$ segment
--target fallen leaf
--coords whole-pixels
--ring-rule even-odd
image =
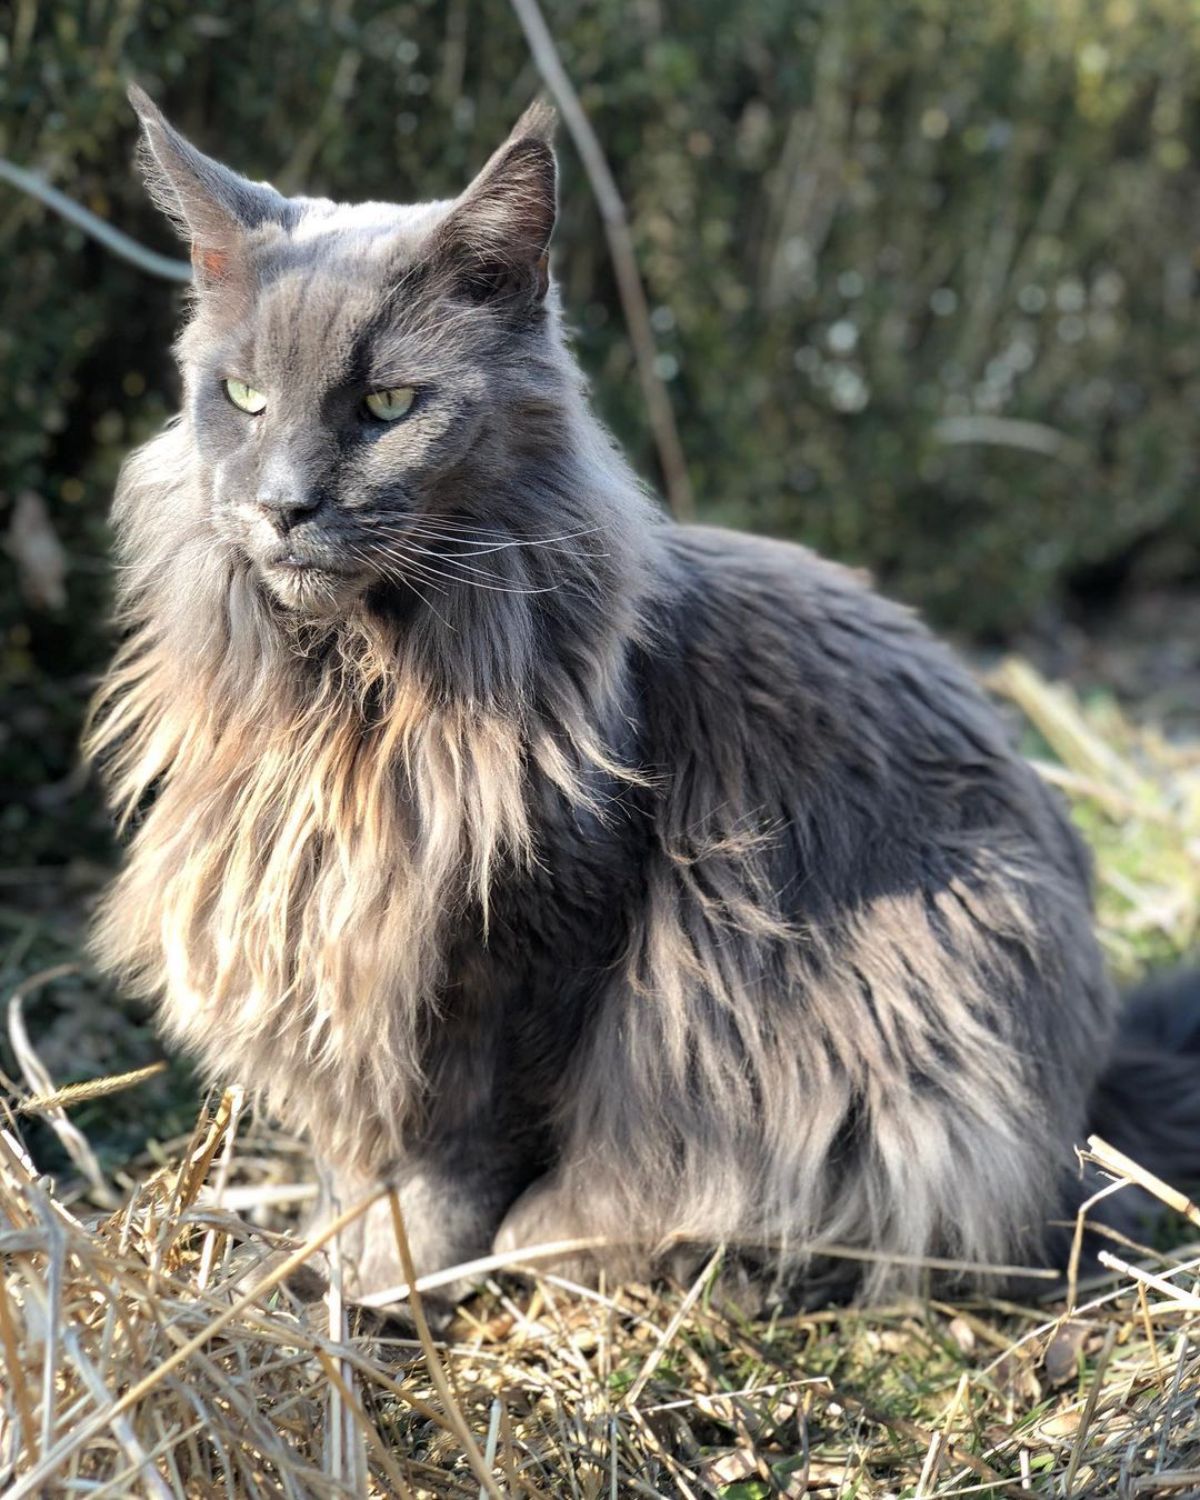
[[[1036,1425],[1036,1430],[1039,1435],[1049,1439],[1063,1439],[1072,1436],[1078,1429],[1082,1413],[1078,1407],[1049,1415]]]
[[[1082,1322],[1065,1322],[1052,1337],[1046,1349],[1042,1363],[1047,1378],[1052,1388],[1061,1386],[1074,1378],[1078,1370],[1078,1355],[1089,1332],[1088,1325]]]
[[[744,1447],[726,1451],[706,1461],[700,1468],[705,1481],[714,1486],[728,1485],[760,1474],[756,1456]]]

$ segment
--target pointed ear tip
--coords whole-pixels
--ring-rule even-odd
[[[523,112],[512,133],[514,139],[536,139],[552,149],[558,125],[558,112],[554,105],[542,96],[534,100]]]
[[[146,91],[136,81],[132,81],[128,84],[126,92],[128,101],[142,122],[161,120],[161,111]]]

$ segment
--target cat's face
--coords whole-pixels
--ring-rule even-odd
[[[528,116],[461,199],[407,208],[280,198],[271,188],[247,182],[198,154],[141,94],[133,95],[144,125],[151,187],[190,236],[196,279],[196,310],[179,344],[205,523],[238,566],[248,566],[268,594],[291,611],[324,615],[345,612],[396,586],[428,591],[440,576],[466,577],[462,536],[474,537],[468,557],[522,518],[489,514],[486,497],[506,463],[518,414],[539,402],[539,382],[547,377],[546,253],[554,219],[555,172],[544,113]]]
[[[429,556],[462,494],[474,494],[498,456],[494,426],[509,400],[510,331],[480,308],[457,300],[452,287],[423,285],[420,273],[390,301],[380,291],[396,279],[396,247],[411,240],[400,211],[394,227],[344,234],[351,211],[309,209],[298,230],[268,235],[241,272],[251,285],[209,289],[182,343],[188,404],[215,534],[248,559],[269,591],[290,608],[324,611],[346,607],[373,584],[401,574],[418,584],[431,573]],[[421,236],[413,236],[413,264],[420,266]]]

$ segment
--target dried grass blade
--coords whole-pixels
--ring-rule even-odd
[[[1097,1135],[1088,1137],[1089,1152],[1098,1165],[1120,1177],[1124,1178],[1143,1188],[1196,1226],[1200,1228],[1200,1206]]]
[[[78,971],[79,964],[67,963],[44,970],[24,981],[10,996],[8,1008],[8,1029],[10,1042],[26,1082],[35,1095],[53,1095],[60,1092],[33,1046],[25,1026],[22,1007],[24,999],[37,988]],[[120,1201],[108,1183],[96,1157],[84,1135],[68,1118],[62,1108],[50,1106],[41,1111],[65,1150],[88,1182],[97,1202],[108,1208],[116,1208]]]
[[[206,1179],[217,1150],[225,1137],[235,1113],[236,1097],[233,1089],[227,1089],[223,1094],[204,1139],[181,1165],[172,1197],[172,1214],[176,1215],[190,1207],[195,1201]]]
[[[162,1379],[210,1341],[216,1334],[302,1265],[319,1249],[382,1197],[385,1189],[378,1189],[337,1216],[211,1321],[196,1335],[178,1348],[159,1365],[131,1387],[109,1407],[83,1423],[41,1458],[41,1462],[9,1491],[6,1500],[20,1500],[43,1487],[56,1470],[108,1426],[118,1416],[142,1400]]]
[[[1137,802],[1146,800],[1147,784],[1130,765],[1095,732],[1068,693],[1051,685],[1029,663],[1011,657],[1002,663],[991,679],[996,688],[1014,701],[1066,766],[1094,781],[1118,788],[1127,798]]]
[[[132,1088],[166,1071],[168,1065],[164,1059],[146,1066],[124,1073],[64,1086],[50,1093],[34,1095],[17,1104],[17,1114],[32,1114],[67,1108]]]
[[[239,1085],[235,1085],[225,1091],[222,1103],[228,1100],[229,1106],[228,1128],[225,1132],[221,1157],[212,1191],[212,1201],[217,1208],[221,1206],[232,1164],[238,1126],[245,1099],[245,1089]],[[217,1242],[217,1230],[209,1229],[203,1243],[197,1277],[197,1289],[203,1292],[210,1278]]]
[[[433,1383],[446,1407],[446,1412],[463,1447],[465,1456],[484,1490],[492,1500],[502,1500],[502,1494],[487,1466],[454,1395],[430,1331],[422,1303],[403,1216],[396,1191],[392,1189],[388,1194],[393,1230],[403,1272],[411,1289],[409,1302]]]
[[[153,1466],[151,1458],[137,1438],[126,1415],[115,1417],[112,1424],[113,1431],[131,1466],[133,1474],[139,1475],[150,1491],[161,1500],[175,1500],[172,1489]],[[65,1329],[63,1335],[64,1345],[72,1362],[97,1405],[102,1406],[113,1400],[112,1395],[96,1368],[85,1355],[73,1330]]]
[[[1146,1285],[1171,1298],[1170,1310],[1175,1311],[1185,1310],[1200,1313],[1200,1296],[1188,1293],[1160,1276],[1128,1263],[1107,1250],[1098,1252],[1097,1258],[1105,1267]],[[1162,1311],[1163,1306],[1151,1307],[1151,1312]]]
[[[397,1500],[411,1500],[412,1492],[396,1464],[385,1442],[367,1416],[351,1387],[346,1384],[334,1360],[326,1351],[318,1349],[316,1355],[326,1376],[338,1390],[353,1419],[387,1475]]]
[[[689,1313],[709,1282],[724,1254],[724,1248],[720,1247],[710,1258],[695,1280],[657,1340],[656,1344],[627,1392],[624,1403],[628,1407],[634,1406]]]
[[[24,1367],[20,1357],[6,1275],[0,1275],[0,1344],[3,1348],[5,1364],[9,1372],[7,1387],[14,1395],[19,1423],[18,1439],[22,1433],[31,1453],[36,1451],[37,1430],[33,1410],[30,1404]]]
[[[1103,1387],[1105,1375],[1115,1342],[1117,1329],[1111,1324],[1107,1331],[1104,1344],[1098,1357],[1092,1383],[1083,1409],[1063,1486],[1063,1493],[1066,1500],[1072,1495],[1075,1477],[1084,1451],[1084,1446]]]

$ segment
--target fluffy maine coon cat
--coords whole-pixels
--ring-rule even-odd
[[[125,465],[116,506],[124,642],[101,692],[91,738],[119,809],[139,826],[97,928],[104,963],[161,1003],[166,1028],[215,1074],[245,1081],[288,1126],[306,1130],[345,1202],[381,1177],[398,1183],[421,1273],[504,1247],[593,1235],[611,1243],[595,1257],[619,1269],[670,1245],[736,1244],[787,1275],[819,1275],[812,1247],[833,1242],[864,1250],[868,1295],[896,1283],[923,1257],[1021,1264],[1049,1253],[1048,1223],[1079,1201],[1074,1156],[1113,1052],[1117,1007],[1091,929],[1088,862],[1055,799],[1007,745],[999,720],[964,671],[911,614],[800,547],[665,520],[589,409],[546,266],[557,192],[549,112],[533,108],[461,198],[406,207],[285,198],[199,154],[136,89],[150,189],[191,241],[196,293],[179,346],[183,413]],[[1198,1095],[1176,1062],[1143,1054],[1174,1158],[1200,1156]],[[357,1295],[402,1281],[385,1204],[348,1246]]]

